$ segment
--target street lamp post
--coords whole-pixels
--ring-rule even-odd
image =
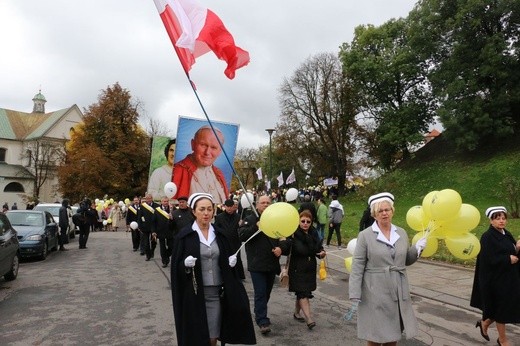
[[[269,135],[269,185],[271,184],[272,180],[272,133],[276,130],[269,128],[271,129],[266,129]]]

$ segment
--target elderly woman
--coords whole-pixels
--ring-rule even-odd
[[[406,338],[413,338],[417,332],[417,324],[412,307],[405,266],[415,263],[426,243],[426,238],[421,238],[415,245],[410,247],[407,232],[391,223],[394,212],[394,195],[385,192],[370,197],[369,202],[371,213],[376,220],[371,226],[359,233],[352,266],[352,271],[349,281],[349,296],[354,305],[358,305],[358,313],[357,330],[358,338],[366,340],[368,346],[381,345],[397,345],[397,341],[401,339],[403,330],[406,331]]]
[[[477,321],[476,325],[480,330],[482,337],[489,341],[488,328],[495,321],[499,336],[497,340],[498,345],[510,345],[506,335],[505,328],[505,323],[520,323],[520,267],[518,255],[520,248],[520,241],[515,241],[511,233],[505,229],[507,222],[507,211],[505,207],[498,206],[487,208],[486,215],[490,221],[490,225],[487,231],[483,233],[480,241],[481,250],[477,257],[473,287],[470,305],[482,310],[482,320]]]
[[[171,264],[172,295],[177,341],[177,345],[216,345],[218,339],[223,343],[236,344],[255,344],[256,340],[249,305],[249,299],[235,267],[237,259],[231,250],[229,241],[222,232],[211,224],[215,209],[212,195],[204,193],[193,193],[187,201],[195,217],[195,221],[181,230],[175,238]]]
[[[316,324],[311,316],[310,305],[310,299],[313,298],[312,292],[317,288],[316,279],[317,263],[316,258],[323,258],[327,255],[324,250],[318,234],[312,225],[313,220],[311,212],[307,210],[303,210],[300,214],[300,222],[298,227],[291,239],[291,251],[289,265],[289,275],[290,279],[289,286],[289,291],[294,292],[296,296],[295,309],[293,318],[301,322],[306,322],[309,329],[315,328]]]

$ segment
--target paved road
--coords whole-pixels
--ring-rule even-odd
[[[44,261],[29,261],[22,263],[18,279],[12,282],[0,281],[0,345],[176,345],[170,291],[169,268],[162,269],[158,251],[154,260],[147,262],[137,253],[131,251],[131,241],[128,233],[92,232],[87,250],[79,250],[75,239],[69,246],[70,251],[53,253]],[[464,287],[468,277],[472,277],[472,271],[454,267],[435,266],[425,263],[417,263],[409,268],[414,304],[420,324],[421,334],[415,339],[403,341],[399,345],[473,345],[484,344],[474,326],[479,314],[462,303],[470,294]],[[258,345],[365,345],[356,336],[355,320],[348,323],[342,318],[349,306],[347,297],[348,277],[342,263],[347,251],[329,249],[329,277],[320,283],[311,304],[318,326],[310,332],[304,324],[291,319],[295,296],[278,286],[274,288],[269,309],[274,331],[267,337],[257,334]],[[459,295],[442,292],[447,282],[459,287]],[[509,330],[512,337],[520,340],[520,328],[512,326]],[[250,279],[246,279],[248,294],[253,297]],[[496,337],[492,330],[491,337]]]

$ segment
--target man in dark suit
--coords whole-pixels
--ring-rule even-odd
[[[238,206],[238,202],[231,199],[227,199],[224,204],[224,211],[216,216],[214,225],[219,228],[222,232],[229,240],[231,247],[231,251],[234,253],[240,248],[241,242],[238,235],[238,229],[240,220],[240,216],[237,212]],[[244,280],[245,276],[243,266],[241,259],[240,252],[237,255],[237,263],[235,267],[239,273],[239,277]]]
[[[159,205],[153,202],[153,198],[151,193],[146,193],[144,198],[141,203],[138,213],[138,221],[139,229],[141,233],[141,243],[140,241],[141,250],[145,253],[147,262],[154,257],[154,251],[157,243],[156,238],[152,236],[152,230],[154,219],[155,210]]]
[[[155,235],[159,239],[160,253],[162,261],[162,267],[164,268],[168,266],[172,252],[173,246],[173,235],[174,237],[172,217],[170,212],[169,199],[166,197],[162,197],[161,201],[161,205],[155,208],[154,221],[152,227],[152,237]]]
[[[137,251],[140,247],[140,233],[139,229],[131,229],[130,224],[134,222],[138,223],[138,214],[140,207],[139,197],[135,196],[132,204],[128,206],[128,209],[126,217],[126,221],[127,229],[131,231],[132,243],[133,247],[133,251]],[[141,248],[141,255],[144,255],[144,252]]]
[[[179,208],[172,211],[173,229],[174,235],[178,234],[180,230],[181,230],[188,225],[192,225],[195,219],[192,213],[191,209],[189,209],[187,203],[188,197],[182,196],[177,199],[179,203]]]

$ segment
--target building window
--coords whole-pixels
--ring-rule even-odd
[[[7,149],[5,148],[0,148],[0,162],[5,162]]]
[[[22,184],[16,182],[12,182],[8,184],[7,184],[4,189],[4,192],[8,192],[25,193],[24,188]]]

